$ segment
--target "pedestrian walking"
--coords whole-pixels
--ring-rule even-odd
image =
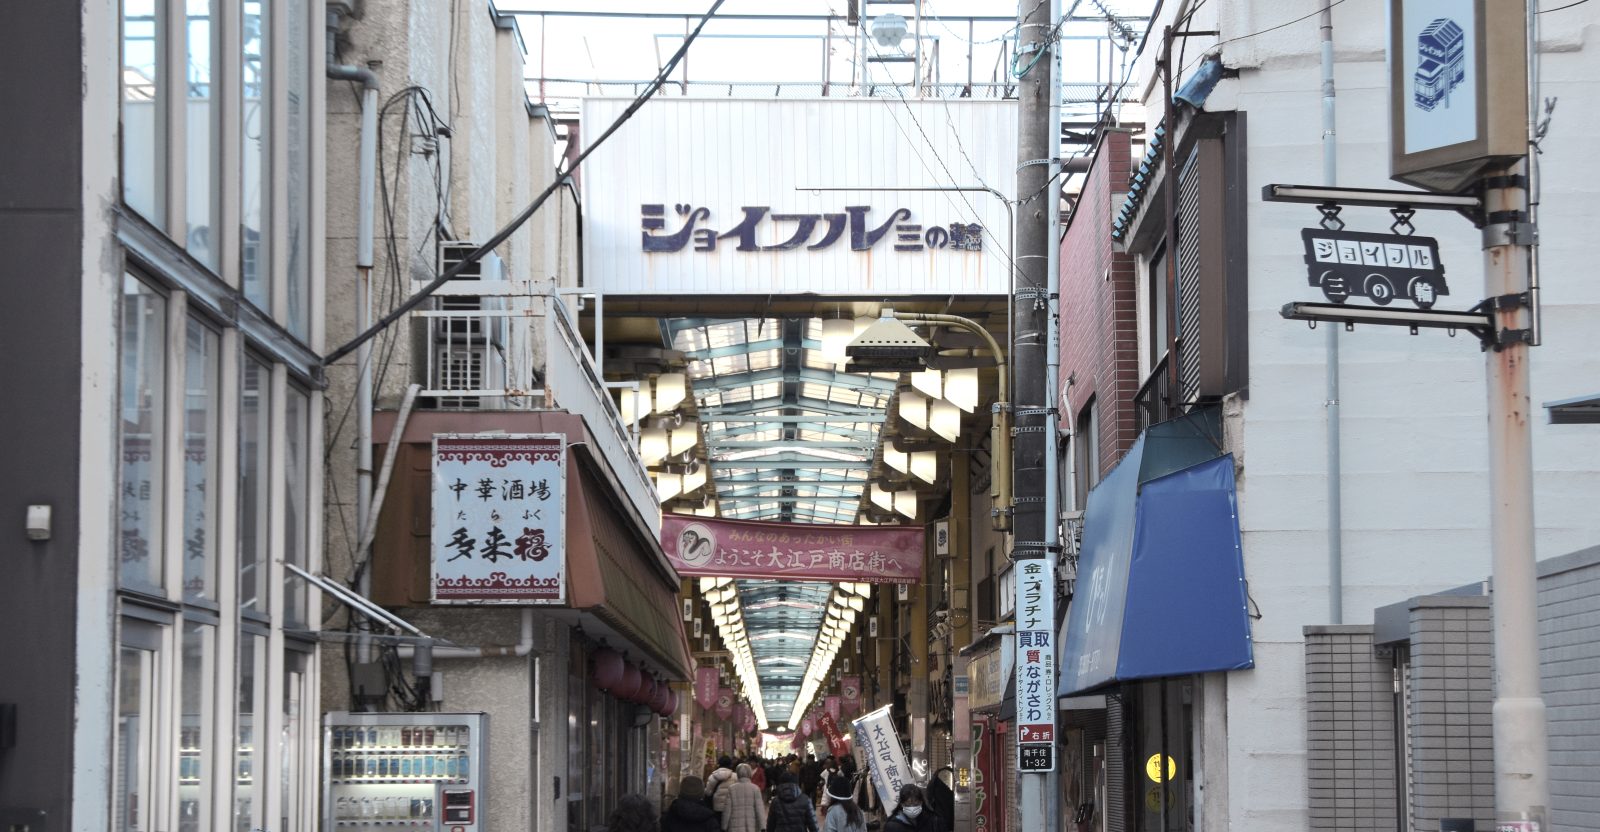
[[[737,781],[718,790],[726,791],[727,795],[721,819],[723,832],[763,832],[767,822],[767,811],[761,792],[751,781],[752,769],[749,764],[740,764],[736,771]]]
[[[825,785],[831,803],[825,819],[824,832],[866,832],[867,828],[865,816],[852,797],[850,782],[842,775],[837,775]]]
[[[682,779],[678,796],[668,808],[661,821],[660,832],[720,832],[720,824],[716,814],[704,801],[705,795],[704,781],[700,777],[689,776]]]
[[[652,807],[642,795],[630,794],[622,797],[617,806],[610,815],[605,828],[606,832],[659,832],[658,822]]]
[[[710,807],[720,815],[725,815],[726,811],[727,793],[724,789],[736,780],[736,774],[732,767],[732,758],[724,754],[718,760],[718,766],[706,779],[705,786],[707,802]]]
[[[819,832],[819,824],[811,800],[801,792],[796,775],[785,772],[780,778],[769,809],[766,832]]]
[[[926,797],[924,791],[917,785],[909,783],[902,786],[898,796],[898,805],[885,823],[884,832],[939,832],[943,827],[943,823],[938,814],[926,806]]]

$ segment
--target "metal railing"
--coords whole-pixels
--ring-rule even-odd
[[[659,533],[660,510],[655,490],[606,385],[601,381],[576,323],[559,296],[525,281],[451,281],[437,291],[436,308],[411,313],[426,324],[428,342],[425,387],[420,393],[433,408],[491,410],[564,410],[582,418],[597,447],[595,451],[615,473],[626,499],[634,506],[652,533]]]
[[[654,534],[659,535],[660,509],[655,490],[628,430],[582,339],[577,325],[560,297],[547,293],[545,300],[545,350],[544,373],[546,406],[565,410],[582,417],[595,441],[597,454],[607,461],[618,477],[624,493]]]

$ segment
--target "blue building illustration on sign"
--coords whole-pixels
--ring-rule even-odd
[[[1450,93],[1465,79],[1465,38],[1462,28],[1450,18],[1437,18],[1430,23],[1418,34],[1418,66],[1414,78],[1414,102],[1423,111],[1433,111],[1442,101],[1448,109]]]

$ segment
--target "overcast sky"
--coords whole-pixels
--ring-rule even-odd
[[[521,17],[521,29],[529,51],[529,78],[628,81],[647,81],[682,43],[687,24],[692,26],[711,4],[694,0],[497,0],[501,12],[550,12]],[[772,21],[713,19],[690,52],[687,71],[690,82],[793,84],[819,85],[823,81],[825,53],[830,82],[848,85],[860,62],[877,83],[908,82],[911,76],[910,64],[857,60],[857,49],[851,47],[855,29],[839,21],[831,25],[821,20]],[[925,0],[923,27],[925,60],[938,81],[946,84],[985,83],[1007,80],[1007,69],[1001,63],[1003,42],[1014,33],[1016,8],[1000,0]],[[1066,26],[1065,81],[1092,84],[1125,77],[1123,52],[1106,41],[1109,22],[1074,23]],[[846,0],[727,0],[718,15],[756,14],[843,15]],[[552,82],[545,85],[547,97],[563,99],[582,94],[632,95],[631,87],[589,88]],[[554,12],[575,10],[676,15],[676,19],[569,17]],[[1106,0],[1104,5],[1120,15],[1147,15],[1155,0]],[[912,6],[869,3],[867,14],[898,13],[910,19]],[[1100,13],[1092,0],[1081,0],[1075,14],[1081,17]],[[690,88],[691,95],[728,95],[727,89]],[[897,49],[873,45],[868,55],[894,56]],[[775,91],[736,88],[735,94],[771,95]],[[908,54],[914,50],[915,39],[908,36],[900,46]],[[1006,18],[973,23],[969,32],[968,17]],[[1142,23],[1130,23],[1136,35],[1143,34]]]

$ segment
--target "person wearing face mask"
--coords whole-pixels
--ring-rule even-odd
[[[926,806],[926,799],[923,789],[917,785],[908,783],[901,788],[898,798],[898,805],[885,824],[884,832],[935,832],[942,829],[942,823],[937,814]]]

